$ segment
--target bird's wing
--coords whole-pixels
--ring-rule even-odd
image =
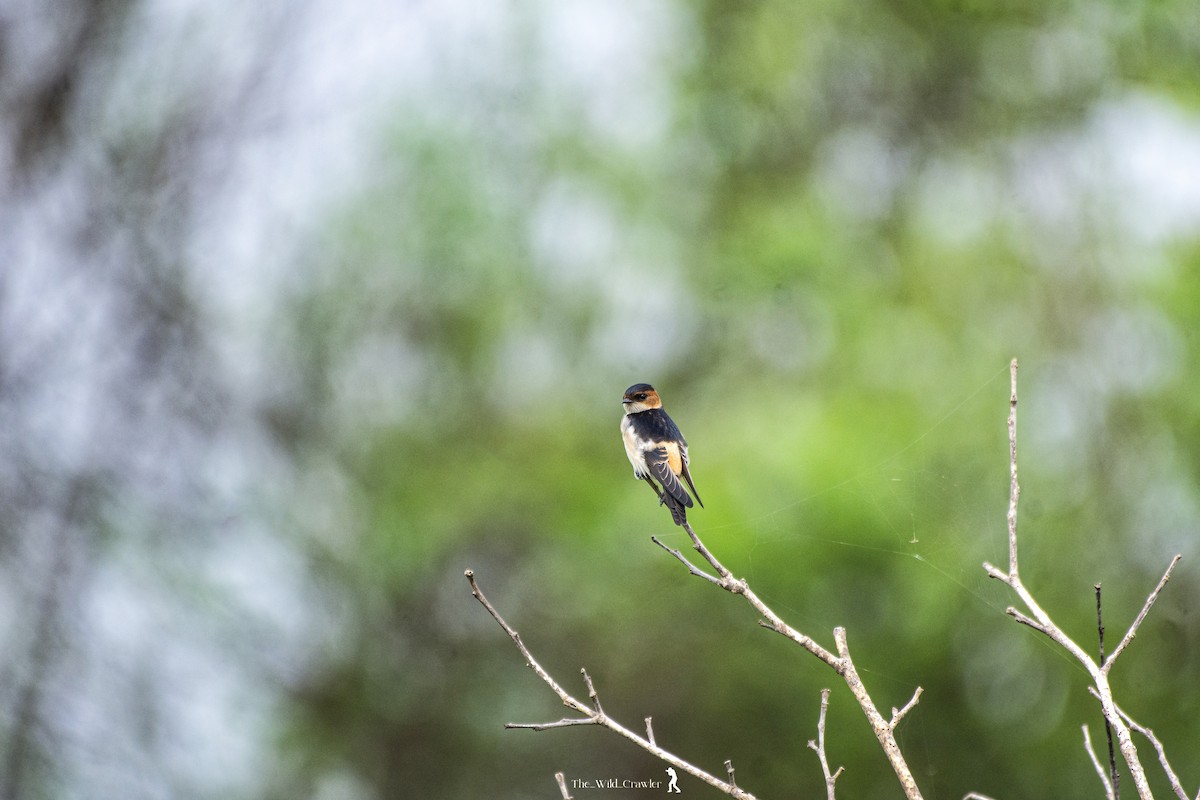
[[[679,526],[686,525],[686,508],[677,500],[673,496],[664,493],[663,498],[661,502],[666,504],[670,511],[674,523]]]
[[[646,449],[644,453],[645,462],[651,473],[663,487],[664,491],[682,505],[688,507],[693,507],[693,502],[671,466],[671,455],[679,456],[678,452],[672,453],[670,447],[665,444],[656,448]]]
[[[685,444],[681,448],[682,463],[681,474],[691,491],[699,505],[703,508],[703,503],[699,496],[690,473],[689,465],[688,450]]]

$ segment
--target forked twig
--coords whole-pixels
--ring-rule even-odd
[[[1105,719],[1112,727],[1118,746],[1141,800],[1152,800],[1152,794],[1128,726],[1116,708],[1108,675],[1115,661],[1132,641],[1154,602],[1168,580],[1180,556],[1175,556],[1120,643],[1102,663],[1094,659],[1069,637],[1040,606],[1022,582],[1019,572],[1017,553],[1017,521],[1020,490],[1017,467],[1017,360],[1013,359],[1010,365],[1010,405],[1008,419],[1010,470],[1010,494],[1007,518],[1009,545],[1009,570],[1005,572],[987,562],[982,565],[987,575],[1008,585],[1020,599],[1029,613],[1025,614],[1010,606],[1006,612],[1017,621],[1041,632],[1065,650],[1088,671]],[[1111,794],[1112,785],[1104,774],[1105,790]]]
[[[826,717],[829,703],[830,689],[825,687],[821,692],[821,699],[817,730],[817,739],[808,741],[807,746],[816,752],[818,756],[825,782],[827,800],[835,800],[835,786],[837,778],[844,772],[844,766],[839,766],[836,771],[831,772],[825,751],[825,731]]]
[[[1173,569],[1183,556],[1176,553],[1158,583],[1148,597],[1141,610],[1131,624],[1129,629],[1118,645],[1103,663],[1102,670],[1106,673],[1110,671],[1115,660],[1125,650],[1135,637],[1138,629],[1145,619],[1148,613],[1169,580]]]
[[[923,688],[918,686],[910,700],[903,707],[898,710],[894,707],[892,709],[892,716],[888,725],[894,729],[896,726],[910,710],[916,706],[923,692]]]
[[[1164,746],[1151,729],[1136,722],[1119,706],[1114,705],[1117,712],[1132,730],[1136,731],[1148,740],[1155,749],[1164,772],[1167,777],[1173,791],[1180,800],[1192,800],[1183,788],[1180,780],[1167,759]],[[1089,693],[1098,699],[1100,698],[1094,687],[1089,687]],[[1195,796],[1195,800],[1200,800],[1200,789]]]
[[[566,692],[537,661],[522,640],[518,632],[507,623],[482,592],[475,579],[473,570],[467,569],[464,574],[468,581],[473,595],[514,642],[526,663],[551,689],[564,704],[582,716],[545,723],[506,723],[505,728],[521,728],[541,731],[546,729],[584,725],[600,725],[628,739],[658,758],[696,777],[714,787],[739,800],[757,800],[753,795],[712,775],[658,746],[654,741],[649,718],[646,719],[648,737],[642,737],[613,720],[603,710],[593,683],[586,670],[581,670],[589,695],[590,703],[579,700]]]

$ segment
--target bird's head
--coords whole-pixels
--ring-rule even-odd
[[[626,415],[640,413],[652,409],[662,408],[662,402],[656,390],[650,384],[640,383],[627,388],[622,400]]]

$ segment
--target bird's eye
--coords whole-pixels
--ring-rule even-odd
[[[644,393],[639,393],[635,395],[635,400],[642,401],[646,399],[647,395]]]

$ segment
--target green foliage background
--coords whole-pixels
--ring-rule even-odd
[[[926,798],[1101,796],[1080,738],[1083,723],[1102,742],[1102,720],[1079,667],[1003,612],[1014,599],[979,566],[1006,561],[1008,360],[1020,358],[1021,552],[1024,582],[1078,643],[1096,646],[1094,584],[1102,583],[1109,643],[1117,641],[1176,552],[1185,559],[1112,677],[1122,707],[1160,736],[1189,790],[1200,784],[1196,750],[1200,687],[1200,7],[1193,0],[748,2],[415,4],[403,70],[371,78],[374,135],[328,145],[362,172],[325,175],[331,207],[274,229],[260,206],[223,206],[216,188],[271,158],[288,116],[274,111],[340,81],[300,70],[344,19],[317,0],[246,11],[258,38],[203,12],[167,38],[153,3],[76,4],[62,76],[20,73],[7,62],[0,97],[15,122],[0,127],[0,252],[12,265],[0,289],[0,529],[0,795],[16,797],[554,798],[554,779],[664,779],[663,765],[603,730],[504,731],[503,723],[557,720],[565,711],[467,590],[466,567],[544,665],[576,694],[586,666],[609,713],[635,730],[651,715],[659,744],[718,775],[731,758],[740,785],[762,798],[823,796],[814,738],[821,688],[832,687],[826,745],[842,798],[899,797],[896,781],[848,691],[826,667],[760,626],[745,603],[692,577],[649,539],[688,544],[631,474],[617,432],[625,386],[653,382],[688,437],[703,508],[690,516],[708,545],[788,622],[829,647],[840,625],[876,703],[885,710],[925,692],[900,729],[901,745]],[[248,228],[269,244],[280,268],[209,274],[202,266],[237,250]],[[283,192],[289,175],[262,167],[260,197]],[[1138,743],[1157,795],[1169,793],[1148,744]],[[137,48],[159,40],[169,70]],[[716,793],[682,775],[684,795]],[[576,789],[577,798],[645,795]]]
[[[1152,236],[1139,232],[1124,160],[1147,130],[1139,112],[1184,120],[1195,137],[1200,18],[1191,3],[762,3],[626,7],[608,14],[641,33],[633,67],[609,49],[616,88],[589,97],[568,67],[563,8],[514,6],[491,42],[504,58],[445,52],[443,97],[408,99],[387,136],[374,186],[347,210],[312,258],[331,266],[326,282],[295,297],[303,371],[316,386],[361,347],[397,352],[406,374],[402,410],[346,418],[331,404],[317,446],[347,475],[355,512],[351,547],[311,547],[315,578],[346,604],[347,644],[310,669],[291,709],[289,748],[305,767],[279,783],[277,797],[303,795],[330,770],[347,771],[386,797],[552,797],[555,770],[574,778],[662,778],[661,765],[601,730],[504,732],[503,722],[556,720],[563,711],[466,590],[467,566],[544,664],[575,692],[580,665],[590,670],[609,713],[633,727],[652,714],[659,743],[715,772],[731,757],[741,784],[762,797],[818,796],[821,776],[812,751],[820,688],[833,686],[827,747],[844,797],[896,797],[896,783],[847,691],[826,668],[759,627],[748,607],[687,575],[648,539],[685,540],[631,478],[616,434],[621,390],[635,381],[653,381],[689,437],[704,508],[692,516],[705,541],[791,623],[829,646],[834,625],[842,625],[879,706],[903,705],[918,684],[926,690],[900,735],[925,796],[1071,797],[1098,793],[1078,728],[1103,725],[1079,668],[1002,612],[1012,597],[983,577],[980,562],[1005,560],[1007,360],[1021,357],[1022,557],[1028,584],[1077,641],[1095,646],[1093,583],[1103,582],[1110,642],[1119,636],[1175,551],[1188,558],[1114,677],[1124,707],[1157,731],[1193,782],[1199,624],[1194,544],[1197,520],[1197,220]],[[1144,761],[1164,794],[1150,747]],[[686,777],[684,792],[712,793]]]

